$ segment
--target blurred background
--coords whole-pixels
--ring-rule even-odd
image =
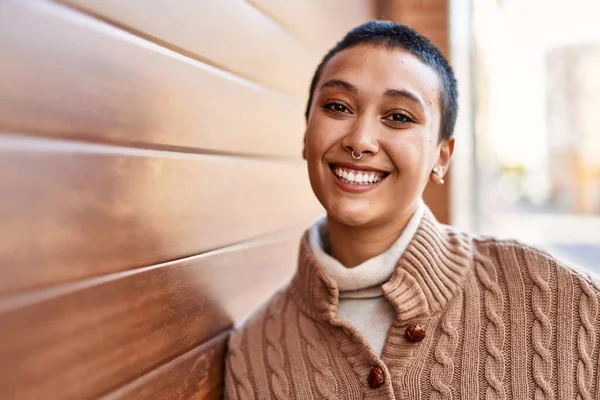
[[[600,112],[600,26],[597,19],[600,3],[594,0],[575,0],[565,5],[563,1],[512,0],[482,1],[472,2],[473,49],[472,56],[474,94],[473,109],[474,165],[476,183],[475,200],[478,212],[475,225],[479,231],[504,237],[515,237],[527,242],[547,247],[551,252],[600,273]]]
[[[160,399],[221,398],[223,363],[229,331],[294,273],[299,235],[323,211],[313,196],[301,156],[305,106],[311,75],[326,51],[352,27],[372,19],[388,19],[407,24],[427,36],[450,59],[459,81],[460,105],[455,156],[446,186],[428,187],[424,198],[439,220],[476,233],[516,239],[547,249],[568,262],[600,273],[600,47],[600,2],[593,0],[476,0],[0,0],[0,399],[156,398]]]

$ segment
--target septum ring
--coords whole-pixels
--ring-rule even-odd
[[[363,154],[362,152],[357,156],[356,157],[355,153],[353,149],[351,154],[352,156],[355,160],[360,160],[362,158]]]

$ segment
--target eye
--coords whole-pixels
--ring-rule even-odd
[[[401,113],[394,113],[384,118],[385,120],[390,121],[396,124],[410,123],[415,121],[412,118],[405,114]]]
[[[351,114],[351,112],[348,107],[341,103],[337,102],[329,102],[325,104],[324,103],[323,108],[331,112],[338,114]]]

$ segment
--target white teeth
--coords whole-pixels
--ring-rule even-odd
[[[363,185],[367,185],[378,182],[383,178],[374,174],[370,174],[366,172],[360,172],[352,170],[346,170],[339,167],[334,167],[333,171],[339,178],[354,184]]]

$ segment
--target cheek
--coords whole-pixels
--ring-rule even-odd
[[[326,143],[324,141],[324,136],[322,132],[314,129],[306,132],[306,140],[307,162],[309,166],[315,162],[318,162],[322,159],[324,151],[326,147]]]
[[[419,175],[427,163],[428,155],[429,150],[426,141],[422,140],[422,135],[407,133],[405,136],[400,136],[393,142],[388,145],[387,151],[398,172],[399,177]]]
[[[319,201],[323,202],[323,172],[324,167],[322,161],[325,153],[328,147],[326,130],[323,127],[319,120],[313,117],[309,121],[306,132],[306,157],[309,180],[314,193],[319,200]]]
[[[311,157],[316,158],[320,161],[325,153],[329,151],[343,136],[344,132],[344,123],[318,114],[310,118],[306,133],[306,142],[307,152],[309,152]]]

